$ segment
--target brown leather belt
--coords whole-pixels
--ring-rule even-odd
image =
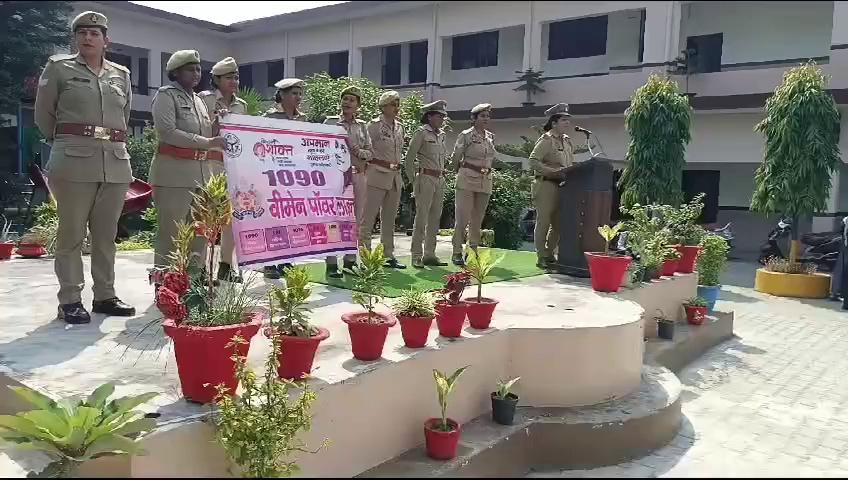
[[[392,163],[382,160],[377,159],[373,159],[368,162],[370,163],[387,168],[391,170],[396,170],[400,167],[398,163]]]
[[[178,147],[166,144],[159,144],[158,151],[159,153],[183,159],[191,160],[204,161],[211,157],[208,155],[213,152],[209,151]],[[216,152],[220,154],[222,152]]]
[[[492,169],[488,168],[485,168],[465,162],[462,162],[460,165],[461,168],[466,168],[477,172],[485,175],[490,173]]]
[[[420,167],[419,172],[420,173],[434,177],[438,178],[442,176],[442,170],[431,169],[425,168],[421,168]]]
[[[211,150],[207,152],[207,157],[206,155],[207,160],[216,160],[223,161],[223,152],[215,150]]]
[[[60,123],[56,125],[55,134],[67,134],[87,137],[91,137],[102,140],[108,140],[114,142],[126,142],[127,136],[127,132],[123,130],[119,130],[98,126],[70,123]]]

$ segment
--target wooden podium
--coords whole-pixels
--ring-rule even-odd
[[[588,267],[583,252],[604,250],[604,241],[597,231],[597,227],[610,223],[613,215],[615,189],[614,178],[614,171],[624,168],[625,162],[596,156],[588,160],[573,165],[563,172],[564,181],[559,188],[559,206],[560,238],[558,248],[558,263],[554,269],[560,273],[581,278],[589,277]]]

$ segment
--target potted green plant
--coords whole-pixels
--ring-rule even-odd
[[[48,253],[46,248],[45,248],[49,240],[41,229],[37,227],[33,227],[20,238],[15,251],[16,254],[24,258],[40,258]]]
[[[24,386],[8,386],[16,395],[35,408],[15,415],[0,415],[0,440],[17,448],[42,451],[53,460],[39,476],[56,477],[76,476],[84,462],[102,457],[118,455],[145,455],[139,444],[140,438],[157,428],[155,419],[146,417],[143,411],[133,410],[155,397],[157,393],[148,393],[109,400],[115,389],[114,383],[107,383],[98,387],[84,400],[69,398],[58,402],[43,394]]]
[[[606,292],[616,292],[620,289],[624,275],[633,259],[629,256],[616,254],[610,254],[609,247],[609,243],[617,236],[624,226],[621,222],[611,227],[608,225],[598,227],[598,232],[605,241],[605,249],[603,253],[595,252],[585,252],[585,256],[589,267],[592,286],[595,291]]]
[[[256,374],[247,367],[247,358],[241,352],[248,341],[239,336],[234,337],[227,346],[234,358],[237,380],[242,386],[242,392],[236,396],[224,384],[217,387],[215,424],[217,428],[216,435],[227,454],[240,471],[235,475],[251,478],[277,478],[291,476],[299,471],[297,463],[291,459],[291,455],[297,453],[317,453],[318,449],[310,452],[298,437],[300,433],[309,431],[311,426],[311,409],[317,397],[306,381],[300,385],[279,376],[281,337],[278,333],[283,328],[275,323],[272,315],[270,329],[272,346],[266,359],[264,377],[258,380]],[[326,439],[321,447],[328,445]]]
[[[505,254],[493,257],[491,249],[477,249],[468,247],[466,251],[466,263],[463,269],[477,282],[477,297],[465,298],[467,316],[471,327],[477,329],[488,329],[491,322],[493,313],[498,303],[495,299],[482,297],[482,284],[491,272],[504,258]]]
[[[342,315],[342,320],[347,324],[352,346],[353,356],[359,360],[370,361],[381,358],[384,345],[388,334],[388,330],[398,322],[394,314],[375,312],[376,306],[382,302],[385,296],[385,284],[386,274],[384,270],[385,258],[383,245],[379,244],[371,250],[364,247],[360,248],[360,264],[354,267],[355,274],[353,285],[355,290],[352,296],[353,301],[362,307],[366,311],[346,313]]]
[[[719,295],[720,288],[720,276],[725,266],[729,249],[726,240],[717,235],[709,234],[704,237],[701,243],[702,250],[697,261],[697,267],[699,275],[699,283],[697,291],[697,295],[707,300],[708,312],[712,312]]]
[[[470,283],[471,276],[466,270],[443,276],[446,285],[441,289],[437,291],[440,297],[435,304],[437,326],[441,336],[452,338],[460,337],[467,313],[468,303],[460,299],[464,291]]]
[[[492,409],[492,417],[495,422],[502,425],[512,425],[519,397],[511,391],[512,386],[521,378],[517,377],[507,381],[498,380],[497,390],[491,393]]]
[[[441,413],[441,418],[429,418],[425,423],[425,438],[426,450],[429,457],[439,460],[449,460],[455,457],[460,434],[460,424],[455,420],[447,417],[446,412],[448,404],[448,398],[460,376],[470,366],[466,366],[458,369],[449,377],[434,368],[433,374],[436,385]]]
[[[673,340],[675,328],[675,322],[672,320],[667,318],[663,311],[658,309],[656,314],[654,318],[657,323],[657,327],[658,337],[664,339]]]
[[[285,269],[285,287],[272,286],[269,296],[270,315],[272,319],[277,312],[280,316],[275,331],[270,327],[265,328],[265,336],[279,335],[280,347],[278,375],[282,378],[296,380],[311,372],[319,344],[330,336],[326,328],[312,326],[307,318],[311,311],[304,306],[311,294],[308,271],[302,266]]]
[[[194,194],[191,211],[194,224],[181,223],[174,239],[174,249],[169,256],[170,263],[163,276],[163,284],[156,292],[156,304],[165,317],[162,325],[166,335],[172,339],[182,391],[186,399],[200,403],[212,403],[216,394],[215,385],[224,384],[230,392],[236,391],[235,365],[226,346],[236,334],[249,340],[257,333],[263,321],[263,314],[256,309],[259,300],[251,293],[252,282],[248,277],[243,283],[225,282],[216,285],[214,274],[215,244],[224,226],[229,223],[232,212],[224,174],[215,175]],[[191,244],[198,235],[204,238],[208,266],[198,266],[192,259]],[[239,344],[240,354],[247,355],[250,343]]]
[[[14,248],[15,244],[12,240],[11,227],[12,229],[12,222],[7,219],[4,215],[0,215],[3,219],[3,223],[2,230],[0,230],[0,260],[5,260],[11,258],[12,252]]]
[[[671,209],[669,223],[674,239],[679,243],[675,247],[681,255],[677,268],[678,273],[692,273],[700,250],[700,243],[706,233],[704,229],[696,223],[702,212],[704,194],[700,193],[688,202],[675,209]]]
[[[692,325],[703,325],[707,311],[707,301],[702,297],[698,296],[688,299],[684,304],[684,308],[688,323]]]
[[[661,247],[662,251],[663,259],[660,272],[661,276],[674,276],[674,274],[677,270],[679,261],[682,255],[677,248],[680,245],[669,245],[664,243]]]
[[[421,348],[425,346],[432,323],[435,316],[435,300],[431,292],[411,288],[405,291],[393,302],[393,311],[400,324],[405,345],[409,348]]]

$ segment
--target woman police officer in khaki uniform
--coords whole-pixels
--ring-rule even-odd
[[[422,268],[426,265],[435,266],[447,266],[435,254],[436,243],[443,206],[445,181],[443,176],[445,163],[448,155],[445,140],[445,133],[442,129],[447,114],[445,101],[441,100],[422,106],[421,126],[412,136],[404,164],[407,178],[413,181],[413,189],[416,206],[411,247],[412,265],[417,268]]]
[[[228,113],[239,114],[246,114],[247,103],[237,96],[239,85],[238,65],[232,57],[227,57],[214,65],[211,70],[213,90],[201,92],[199,95],[206,105],[208,112],[214,117],[220,118]],[[234,250],[234,239],[232,231],[232,224],[230,223],[222,230],[220,243],[221,249],[221,257],[217,276],[219,280],[241,282],[241,278],[231,268]],[[218,150],[211,150],[208,155],[210,159],[223,161],[223,152]],[[216,128],[214,134],[219,135]]]
[[[166,69],[172,84],[160,87],[153,100],[152,113],[154,124],[160,143],[151,165],[149,178],[152,185],[159,229],[156,240],[154,263],[160,267],[168,264],[167,258],[172,249],[178,221],[189,220],[193,192],[213,175],[223,172],[223,161],[208,158],[210,149],[225,150],[225,139],[213,134],[213,118],[202,99],[193,90],[201,80],[200,55],[196,50],[182,50],[174,53],[167,62]],[[192,247],[203,258],[205,254],[202,239],[198,237]]]
[[[35,123],[52,147],[48,166],[50,188],[57,202],[59,223],[54,268],[60,286],[58,294],[58,317],[70,324],[90,323],[90,315],[81,302],[84,276],[81,248],[88,228],[91,234],[91,268],[94,295],[93,312],[130,317],[135,314],[135,309],[119,300],[114,293],[116,239],[117,225],[132,176],[128,153],[125,145],[132,98],[130,75],[127,69],[104,58],[107,44],[107,18],[100,13],[88,11],[77,16],[71,24],[78,53],[51,56],[39,80],[35,108]]]
[[[452,156],[453,166],[458,169],[455,198],[455,224],[452,242],[453,246],[452,262],[456,265],[464,265],[463,248],[466,228],[468,228],[468,245],[472,248],[477,248],[480,243],[482,223],[492,191],[492,167],[495,157],[494,134],[486,129],[490,120],[491,104],[479,104],[471,110],[472,127],[461,132],[457,139]]]
[[[570,127],[568,104],[560,103],[548,109],[545,113],[549,118],[544,128],[545,132],[537,141],[529,158],[530,165],[535,177],[531,190],[531,194],[536,212],[536,219],[534,233],[534,241],[537,254],[537,267],[545,269],[557,263],[554,254],[558,247],[560,234],[558,187],[563,178],[562,171],[574,163],[574,154],[587,151],[586,147],[575,147],[566,132]]]
[[[342,126],[348,134],[348,139],[351,157],[351,171],[354,195],[354,207],[357,224],[357,239],[359,226],[358,225],[363,217],[367,190],[367,182],[365,172],[366,163],[372,158],[372,146],[366,122],[355,117],[361,105],[361,90],[355,86],[348,86],[340,94],[340,102],[341,112],[340,116],[326,117],[325,124]],[[329,255],[326,259],[327,275],[332,278],[339,278],[344,275],[338,270],[337,258]],[[343,271],[353,273],[351,269],[355,266],[357,256],[353,254],[344,255],[343,264]]]

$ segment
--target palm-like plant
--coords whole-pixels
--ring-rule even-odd
[[[438,428],[443,431],[449,432],[454,429],[448,424],[446,412],[448,404],[448,398],[460,376],[470,365],[458,369],[449,377],[440,371],[435,369],[433,370],[433,374],[437,389],[439,403],[441,410],[441,422]]]
[[[309,286],[309,274],[304,266],[286,269],[285,280],[285,288],[272,287],[270,294],[270,304],[273,310],[279,310],[281,315],[277,327],[280,333],[290,336],[311,337],[317,333],[317,329],[308,322],[309,309],[304,304],[311,294]]]
[[[154,419],[144,417],[144,413],[133,409],[156,397],[156,392],[123,397],[108,401],[114,392],[115,384],[107,383],[100,386],[84,400],[65,399],[58,402],[28,387],[9,387],[18,397],[37,408],[13,416],[0,414],[0,441],[19,449],[43,451],[54,460],[49,473],[63,478],[82,462],[100,457],[125,454],[140,455],[145,453],[137,443],[141,436],[155,429],[156,423]]]
[[[468,247],[466,250],[467,259],[464,268],[477,283],[477,303],[482,302],[482,285],[484,281],[495,267],[505,258],[505,253],[495,257],[492,254],[491,249],[481,249]]]
[[[364,247],[360,247],[360,265],[354,266],[355,278],[353,284],[355,290],[352,295],[353,301],[363,307],[368,313],[367,320],[370,324],[373,320],[375,307],[382,302],[385,296],[385,280],[387,276],[384,269],[385,258],[383,244],[378,244],[371,250]]]
[[[270,106],[270,102],[257,90],[251,87],[248,87],[240,89],[237,95],[240,98],[246,103],[246,112],[248,115],[255,116],[261,115]]]
[[[208,290],[211,298],[213,287],[214,255],[216,242],[224,227],[230,223],[232,215],[232,206],[227,188],[226,176],[222,174],[216,174],[211,177],[206,184],[200,187],[197,192],[192,193],[194,200],[192,204],[192,216],[199,235],[205,237],[208,251]]]

